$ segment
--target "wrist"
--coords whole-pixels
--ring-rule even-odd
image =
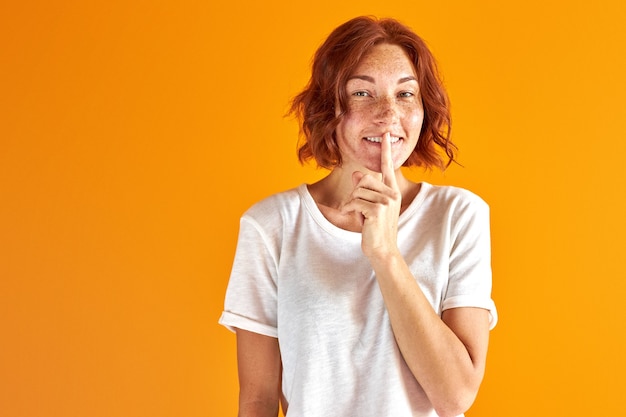
[[[371,251],[373,252],[367,256],[371,264],[375,271],[382,270],[392,270],[396,268],[401,262],[405,262],[398,248],[394,247],[386,250],[379,250]]]

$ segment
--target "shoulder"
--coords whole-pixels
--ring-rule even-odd
[[[460,187],[445,185],[445,186],[423,183],[425,194],[425,200],[432,205],[436,206],[440,209],[447,208],[455,210],[468,210],[489,211],[489,206],[483,198],[471,191]]]
[[[242,220],[249,220],[262,225],[268,225],[280,221],[295,211],[298,211],[301,204],[301,190],[304,185],[271,195],[259,201],[246,210],[242,216]]]

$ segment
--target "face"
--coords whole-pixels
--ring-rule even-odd
[[[343,161],[342,166],[351,170],[364,169],[377,172],[381,172],[381,138],[388,131],[392,138],[392,156],[396,170],[408,159],[417,144],[423,120],[423,108],[415,70],[407,55],[399,45],[381,44],[374,47],[366,54],[349,79],[346,85],[348,100],[348,109],[336,130],[336,137]]]

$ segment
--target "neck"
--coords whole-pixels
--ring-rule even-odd
[[[311,185],[309,189],[317,204],[336,209],[340,208],[349,201],[350,196],[354,189],[354,185],[352,179],[352,173],[356,170],[346,167],[335,167],[328,176],[316,183]],[[400,169],[396,170],[396,179],[403,197],[403,201],[410,202],[414,196],[411,190],[415,185],[404,177]],[[381,179],[382,173],[361,169],[359,170],[363,172]]]

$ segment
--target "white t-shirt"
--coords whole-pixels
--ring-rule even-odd
[[[436,416],[431,403],[407,366],[394,339],[386,309],[373,271],[361,248],[361,234],[340,229],[328,221],[321,213],[304,184],[297,188],[271,196],[253,206],[242,216],[238,244],[225,301],[225,308],[219,322],[232,330],[238,328],[278,338],[283,365],[282,384],[283,394],[288,403],[287,417],[357,416],[366,417]],[[485,202],[469,191],[454,187],[443,187],[422,183],[420,191],[398,220],[398,246],[422,290],[437,313],[456,307],[478,307],[490,310],[491,328],[496,324],[497,316],[491,293],[489,210]]]

